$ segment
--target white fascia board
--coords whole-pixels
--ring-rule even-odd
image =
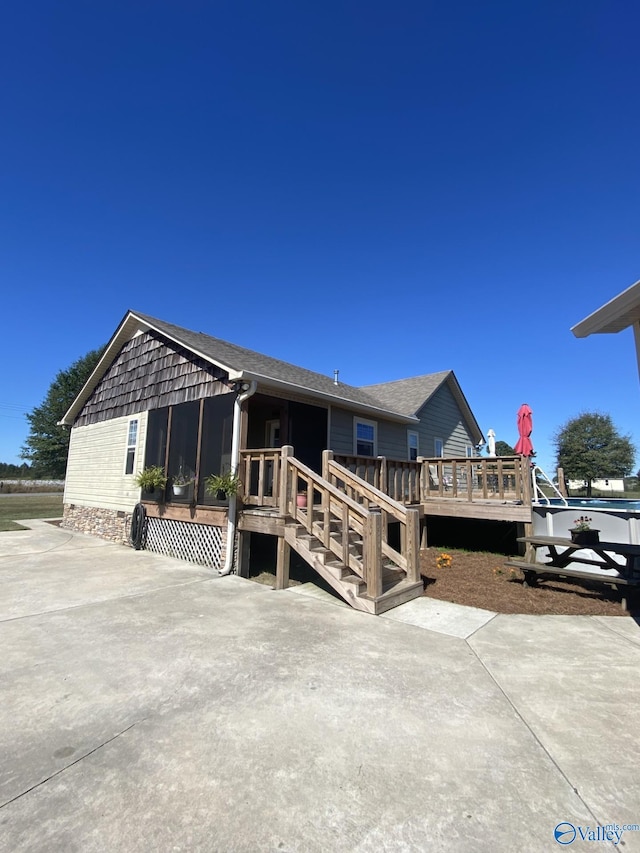
[[[640,319],[640,281],[638,281],[571,328],[572,333],[577,337],[581,338],[598,333],[616,333],[632,325]]]

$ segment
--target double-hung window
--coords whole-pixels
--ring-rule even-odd
[[[357,418],[354,421],[354,454],[360,456],[375,457],[377,453],[377,426],[375,422]]]
[[[408,459],[411,461],[416,461],[418,457],[419,453],[419,436],[417,432],[413,431],[407,431],[408,451]]]
[[[444,443],[442,439],[438,438],[434,438],[434,457],[444,457]]]
[[[127,439],[125,469],[125,475],[129,475],[133,474],[135,462],[135,457],[137,445],[138,429],[138,419],[129,421]]]

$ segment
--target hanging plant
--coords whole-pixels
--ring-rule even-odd
[[[240,481],[238,477],[230,471],[225,473],[215,474],[209,475],[205,481],[205,486],[206,492],[217,497],[220,495],[227,497],[237,494],[240,485]]]
[[[166,487],[167,477],[164,472],[164,468],[160,466],[150,466],[145,468],[137,474],[134,480],[135,484],[147,492],[153,492],[157,489],[162,490]]]

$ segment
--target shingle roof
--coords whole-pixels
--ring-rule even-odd
[[[189,350],[222,368],[234,379],[256,379],[261,386],[278,388],[319,397],[338,405],[343,404],[353,409],[381,414],[389,419],[409,423],[416,420],[416,413],[444,381],[449,382],[470,423],[480,430],[451,370],[397,381],[362,387],[351,386],[342,382],[335,384],[333,378],[245,348],[200,332],[195,332],[139,312],[128,311],[108,345],[100,362],[60,423],[71,424],[115,357],[121,346],[142,328],[151,328]]]
[[[378,399],[383,406],[397,412],[408,415],[415,415],[418,411],[447,378],[451,375],[453,371],[444,371],[436,373],[413,377],[379,384],[364,386],[363,390]]]
[[[317,373],[214,337],[177,326],[137,312],[131,313],[154,328],[218,364],[225,369],[240,373],[244,376],[295,386],[303,390],[316,392],[336,400],[382,410],[391,414],[399,414],[406,417],[408,413],[382,402],[378,396],[364,389],[343,383],[335,384],[332,377]]]

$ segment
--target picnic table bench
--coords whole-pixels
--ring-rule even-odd
[[[566,537],[542,536],[522,537],[517,540],[530,546],[537,552],[537,548],[546,548],[548,552],[545,564],[534,560],[521,560],[511,559],[505,564],[523,572],[525,586],[534,586],[540,581],[556,578],[573,578],[592,581],[610,586],[615,589],[640,586],[640,545],[609,542],[602,542],[586,545],[576,543]],[[569,564],[583,564],[592,568],[589,570],[582,570]],[[627,597],[623,594],[621,603],[623,610],[627,610]],[[621,555],[624,559],[623,563],[618,562],[613,555]]]

